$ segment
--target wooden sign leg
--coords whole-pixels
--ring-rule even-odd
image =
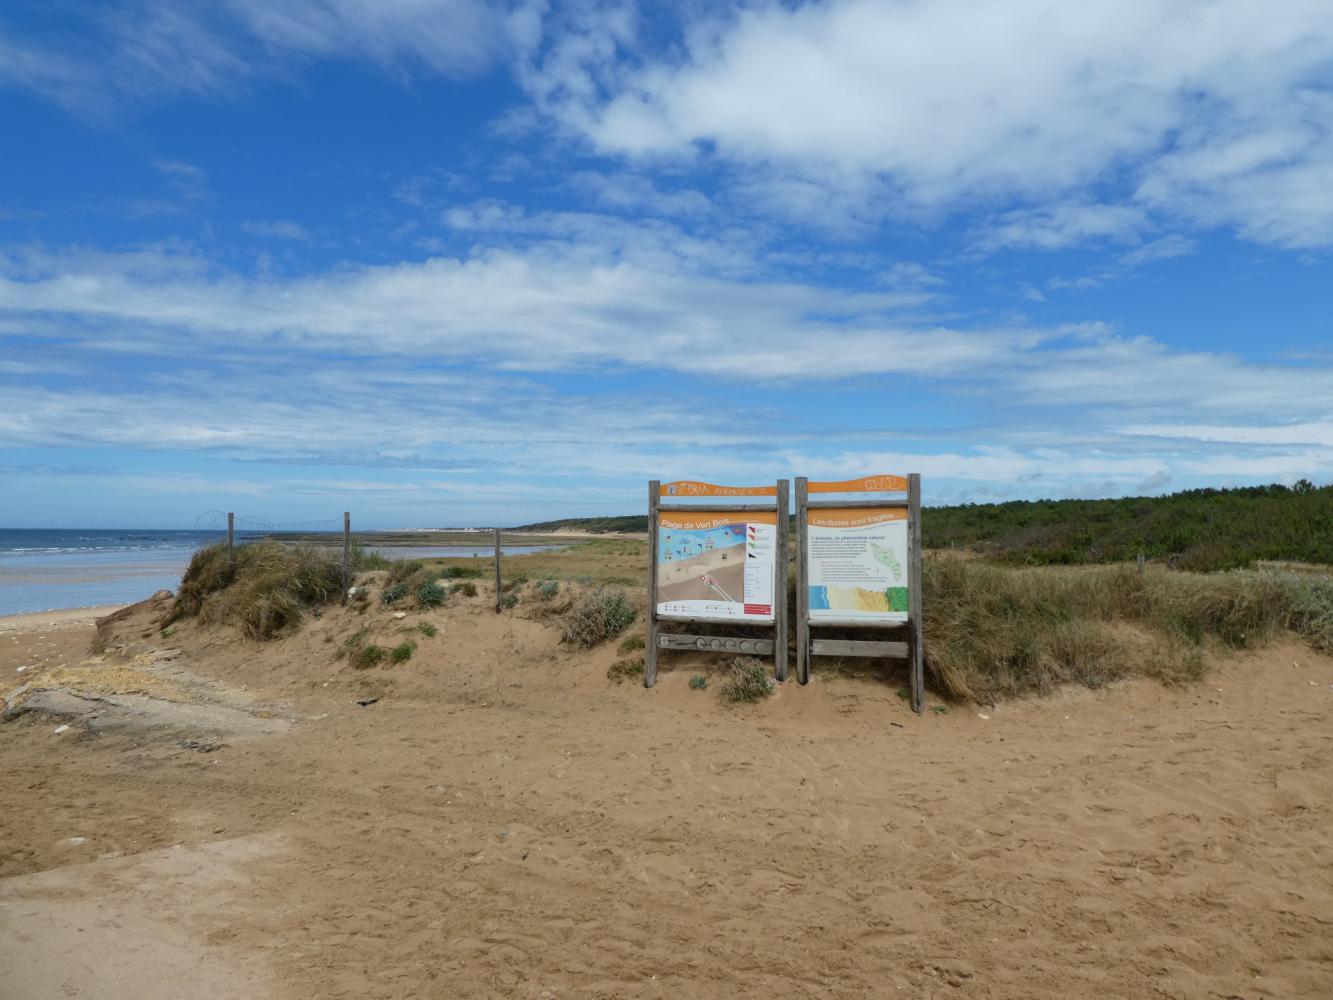
[[[911,629],[911,690],[913,711],[923,713],[925,705],[924,680],[924,656],[922,610],[922,546],[920,480],[920,474],[911,474],[908,481],[910,566],[909,599],[909,610]]]
[[[656,618],[657,594],[658,507],[660,494],[660,481],[650,481],[649,486],[648,548],[647,559],[648,585],[647,633],[645,643],[644,687],[650,688],[655,684],[657,669],[658,643],[658,623]]]
[[[789,554],[788,533],[788,480],[778,480],[776,500],[777,512],[777,529],[776,533],[774,610],[775,616],[774,661],[775,677],[780,683],[788,679],[788,577]]]
[[[809,576],[808,558],[807,499],[808,479],[799,476],[796,480],[796,553],[797,569],[796,592],[796,661],[797,679],[801,685],[807,684],[810,678]]]

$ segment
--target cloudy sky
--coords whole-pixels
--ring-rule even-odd
[[[491,523],[642,510],[646,478],[698,478],[729,483],[919,471],[927,503],[1169,492],[1186,487],[1333,478],[1333,27],[1327,1],[886,0],[882,2],[602,4],[439,0],[233,0],[97,3],[15,0],[0,11],[0,525],[189,526],[208,509],[285,521],[329,519],[350,508],[361,527]]]

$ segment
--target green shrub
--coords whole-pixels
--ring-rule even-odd
[[[381,603],[385,606],[390,606],[395,604],[400,600],[407,596],[409,589],[408,584],[404,581],[399,581],[388,584],[383,590],[381,594]]]
[[[708,686],[708,679],[703,675],[698,674],[691,676],[688,687],[692,690],[705,690]]]
[[[519,598],[517,594],[513,592],[508,592],[503,595],[501,603],[504,608],[511,609],[517,606],[519,602]]]
[[[383,661],[388,654],[384,648],[368,641],[369,630],[362,629],[349,636],[342,644],[337,654],[339,658],[347,658],[353,669],[364,670],[375,666]]]
[[[768,697],[774,689],[776,683],[771,676],[765,663],[752,657],[739,656],[732,659],[729,664],[720,688],[721,695],[725,700],[736,703],[754,703]]]
[[[600,589],[584,595],[561,617],[560,624],[563,640],[585,648],[590,648],[619,634],[635,620],[636,611],[624,591]]]
[[[410,660],[416,649],[416,643],[411,640],[406,640],[393,648],[390,654],[391,661],[395,664],[403,663]]]
[[[508,593],[515,591],[527,583],[528,577],[524,574],[520,573],[515,575],[511,578],[504,580],[502,586],[503,592]]]
[[[476,597],[478,592],[476,585],[471,582],[454,583],[449,587],[450,593],[460,593],[467,597]]]
[[[626,654],[635,651],[644,649],[647,646],[643,635],[639,634],[632,634],[621,641],[618,647],[619,653]]]
[[[438,629],[434,624],[427,622],[421,622],[416,627],[423,635],[429,638],[435,637],[438,633]]]
[[[426,580],[419,585],[416,591],[416,602],[422,608],[437,608],[445,603],[447,596],[447,591],[444,585],[435,580]]]
[[[559,581],[539,581],[536,590],[537,596],[540,600],[547,601],[552,600],[559,592],[560,588]]]

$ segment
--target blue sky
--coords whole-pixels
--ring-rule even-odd
[[[733,483],[920,471],[927,503],[1135,494],[1333,476],[1333,29],[1326,2],[1092,0],[1074,5],[1028,0],[635,5],[395,1],[15,2],[0,13],[0,525],[188,526],[210,509],[285,522],[329,519],[350,508],[360,527],[488,524],[642,510],[645,479],[691,478]]]

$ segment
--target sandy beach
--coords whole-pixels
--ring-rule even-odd
[[[1154,996],[1326,997],[1333,978],[1333,805],[1333,661],[1291,641],[1225,661],[1202,686],[1173,691],[1147,681],[982,709],[954,706],[916,717],[880,678],[820,673],[806,689],[790,683],[758,707],[732,707],[686,684],[708,661],[676,657],[651,691],[606,679],[614,648],[573,655],[542,620],[488,611],[486,595],[399,622],[386,611],[311,619],[296,636],[261,646],[190,622],[163,637],[154,612],[136,611],[109,628],[97,657],[87,611],[5,620],[0,665],[8,693],[21,663],[65,664],[47,710],[19,714],[0,729],[0,959],[15,997],[157,1000],[189,994],[239,998],[948,996],[1044,998]],[[437,627],[408,664],[355,672],[331,653],[348,629],[365,626],[387,639],[425,621]]]

